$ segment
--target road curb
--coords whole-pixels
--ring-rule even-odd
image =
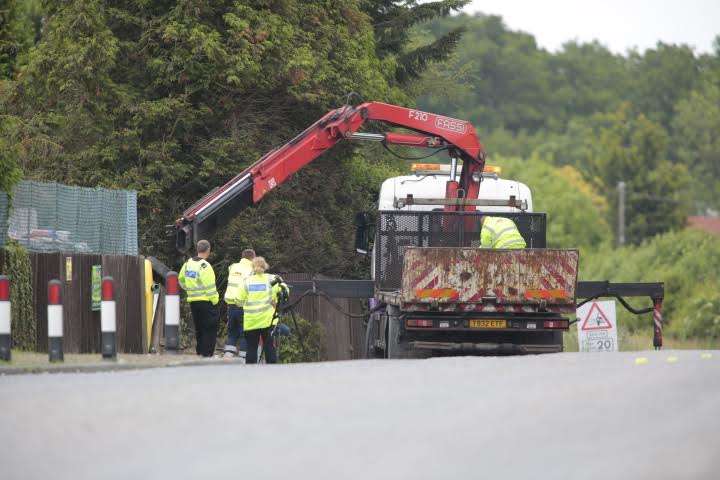
[[[123,363],[91,364],[65,364],[22,367],[0,367],[0,376],[8,375],[37,374],[47,373],[51,374],[62,373],[93,373],[117,371],[140,370],[160,368],[172,368],[190,366],[209,366],[243,364],[239,359],[230,360],[215,358],[208,360],[200,360],[176,361],[163,364]]]

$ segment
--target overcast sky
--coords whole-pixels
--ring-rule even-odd
[[[520,30],[533,34],[541,47],[555,51],[567,40],[589,41],[596,39],[616,53],[625,53],[629,48],[636,47],[642,50],[655,46],[658,40],[668,43],[685,43],[695,47],[697,52],[711,52],[714,37],[720,33],[720,0],[500,0],[474,0],[465,10],[469,13],[480,12],[502,16],[507,26],[513,30]]]

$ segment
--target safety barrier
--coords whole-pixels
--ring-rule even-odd
[[[48,283],[48,305],[47,309],[48,329],[48,340],[49,362],[64,362],[63,345],[63,315],[62,292],[62,284],[59,280],[53,279]]]
[[[179,346],[180,299],[179,292],[178,274],[170,270],[166,275],[165,284],[166,288],[165,303],[165,349],[167,353],[177,353]]]
[[[102,279],[101,290],[101,329],[102,357],[105,359],[114,360],[117,356],[116,327],[116,306],[114,294],[114,282],[112,277],[107,276]]]
[[[12,343],[11,338],[11,314],[10,291],[10,286],[9,277],[2,275],[0,278],[0,360],[7,361],[11,361],[11,347]]]

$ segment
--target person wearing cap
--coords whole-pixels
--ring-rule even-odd
[[[258,347],[262,338],[266,363],[277,363],[277,355],[271,334],[276,308],[281,292],[281,286],[274,275],[265,273],[269,266],[263,257],[255,257],[252,262],[253,274],[245,278],[238,291],[235,303],[244,309],[244,329],[247,345],[246,364],[256,364],[258,360]]]
[[[214,353],[217,335],[218,317],[217,305],[219,301],[219,295],[216,288],[214,270],[207,260],[211,251],[211,244],[206,240],[200,240],[197,244],[197,255],[186,261],[179,272],[178,278],[180,286],[186,291],[187,300],[190,305],[196,336],[196,353],[204,357],[212,357]]]
[[[247,348],[245,339],[243,336],[243,308],[239,305],[235,303],[237,298],[238,290],[243,283],[245,278],[253,274],[253,268],[252,261],[255,257],[255,252],[251,249],[245,249],[242,253],[242,257],[240,261],[229,266],[227,289],[224,296],[224,299],[228,306],[228,321],[227,325],[228,331],[227,337],[224,348],[224,358],[231,358],[237,356],[244,357]],[[240,350],[239,352],[237,346],[238,340],[240,340]]]
[[[481,242],[480,248],[503,249],[521,249],[526,247],[526,243],[513,220],[505,217],[495,217],[486,215],[482,217]]]

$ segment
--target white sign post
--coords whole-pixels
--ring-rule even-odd
[[[577,318],[578,343],[580,352],[595,352],[618,351],[616,315],[615,300],[608,301],[592,301],[585,304],[576,310]]]

